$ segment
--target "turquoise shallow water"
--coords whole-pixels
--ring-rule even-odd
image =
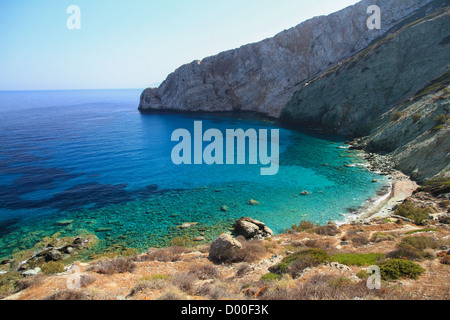
[[[30,248],[44,237],[59,233],[63,236],[71,236],[86,232],[96,234],[101,241],[98,250],[117,245],[145,250],[150,247],[167,245],[176,236],[203,236],[207,242],[228,229],[234,220],[243,216],[249,216],[263,221],[277,233],[302,220],[310,220],[320,223],[343,219],[342,215],[361,206],[387,183],[385,179],[367,171],[363,166],[345,167],[350,163],[363,164],[357,154],[344,148],[343,137],[330,137],[311,132],[301,132],[246,114],[161,114],[141,115],[136,108],[140,90],[118,90],[112,91],[6,92],[0,93],[0,138],[2,145],[0,152],[0,257],[5,257],[16,251]],[[175,166],[170,159],[171,151],[176,143],[170,141],[174,129],[184,128],[192,131],[194,121],[202,120],[204,129],[217,128],[223,132],[227,129],[280,129],[280,170],[276,176],[260,176],[260,165],[208,165]],[[185,231],[176,227],[186,222],[197,222],[196,226]],[[251,206],[246,203],[251,199],[259,201],[261,205]],[[230,209],[226,213],[219,210],[224,204]],[[60,220],[72,220],[71,224],[61,225]],[[307,197],[300,194],[305,189],[310,193]],[[375,177],[379,183],[371,182]]]

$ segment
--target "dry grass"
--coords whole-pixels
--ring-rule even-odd
[[[88,300],[88,299],[87,295],[83,292],[78,290],[63,290],[45,298],[44,300]]]
[[[188,248],[184,247],[176,246],[150,251],[143,255],[136,257],[135,260],[137,262],[154,261],[165,262],[175,262],[181,260],[183,254],[192,252],[192,250]]]
[[[241,277],[243,276],[252,270],[252,268],[249,263],[243,262],[238,265],[236,271],[236,275],[237,277]]]
[[[366,245],[370,243],[370,241],[367,235],[363,234],[359,234],[357,235],[350,238],[352,239],[350,239],[355,246],[362,246]]]
[[[315,230],[315,233],[319,235],[332,236],[334,236],[340,233],[337,226],[333,224],[327,224],[329,225],[317,227]]]
[[[167,300],[171,301],[186,300],[187,298],[187,296],[181,291],[177,288],[176,287],[172,287],[168,289],[162,294],[162,295],[157,298],[157,300]]]
[[[251,240],[247,241],[242,235],[236,238],[241,244],[242,248],[238,249],[238,248],[229,251],[226,258],[223,258],[219,261],[213,261],[214,263],[223,264],[221,263],[228,264],[243,262],[253,263],[258,261],[267,256],[269,253],[264,243],[264,241],[260,240]]]
[[[37,275],[32,277],[21,279],[16,282],[16,292],[21,291],[26,289],[35,287],[41,284],[45,278],[45,276],[41,274],[39,274]]]
[[[194,285],[199,279],[196,275],[192,273],[187,272],[185,273],[179,273],[174,275],[171,279],[171,283],[178,288],[184,292],[188,293],[192,293],[194,288]]]
[[[118,273],[122,273],[133,272],[136,268],[136,264],[129,259],[123,258],[117,258],[110,260],[103,260],[98,262],[88,269],[90,271],[97,272],[95,273],[110,275]]]
[[[369,290],[365,282],[354,282],[346,278],[336,277],[325,275],[313,276],[309,281],[303,283],[297,282],[296,286],[277,286],[267,291],[261,298],[265,300],[371,300],[375,299],[398,300],[403,300],[409,298],[401,292],[393,289]]]
[[[80,280],[80,284],[82,288],[88,287],[96,281],[96,277],[92,275],[87,274],[85,275],[81,275]]]
[[[220,271],[218,267],[210,264],[203,264],[197,265],[195,264],[190,266],[189,271],[189,273],[195,275],[198,279],[203,280],[213,279],[217,279],[221,277],[221,275]]]

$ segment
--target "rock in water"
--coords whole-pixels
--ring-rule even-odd
[[[253,199],[250,199],[248,202],[249,205],[253,205],[253,206],[261,204],[259,202]]]
[[[221,263],[222,262],[230,261],[237,252],[242,248],[242,244],[231,236],[227,234],[223,234],[214,241],[211,245],[210,250],[209,257],[212,261]]]
[[[234,226],[233,233],[237,236],[242,236],[248,239],[261,239],[274,236],[274,232],[263,223],[257,220],[253,219],[249,217],[243,217],[236,221]]]

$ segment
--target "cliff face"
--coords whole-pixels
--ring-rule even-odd
[[[425,87],[425,92],[431,92],[422,96],[420,93],[410,100],[398,105],[384,117],[383,123],[369,136],[361,140],[361,145],[368,150],[386,153],[390,155],[396,167],[421,182],[434,178],[446,177],[450,176],[450,129],[448,125],[450,106],[450,91],[448,87],[450,80],[450,71],[447,71],[444,75],[438,78]]]
[[[436,12],[407,26],[390,36],[383,39],[336,67],[316,78],[296,93],[283,111],[282,117],[290,121],[306,124],[314,123],[330,131],[356,136],[367,136],[361,146],[372,151],[387,153],[391,155],[396,167],[420,181],[432,178],[450,175],[450,129],[448,125],[450,107],[449,96],[450,73],[448,64],[450,60],[450,6]]]
[[[421,181],[436,177],[450,176],[450,130],[448,125],[449,115],[450,8],[448,0],[363,0],[357,4],[326,17],[316,17],[281,33],[272,38],[182,66],[168,77],[159,88],[149,88],[141,94],[140,111],[162,110],[193,111],[228,111],[237,110],[258,112],[301,125],[321,126],[328,131],[355,137],[366,136],[360,142],[362,148],[391,155],[397,168]],[[368,18],[367,9],[372,3],[380,6],[382,13],[382,30],[369,30],[365,24]]]
[[[143,92],[139,108],[143,111],[164,109],[169,110],[198,111],[225,111],[238,110],[259,112],[278,117],[286,104],[305,81],[325,71],[342,60],[365,48],[371,43],[395,29],[407,18],[434,1],[430,0],[364,0],[359,3],[328,16],[316,17],[288,30],[282,32],[274,37],[211,57],[182,66],[173,73],[157,88],[149,88]],[[368,17],[367,8],[374,3],[382,8],[382,30],[368,30],[366,23]]]
[[[409,98],[416,92],[423,88],[431,80],[445,73],[450,59],[450,51],[448,38],[450,37],[450,9],[441,9],[435,13],[410,25],[383,39],[311,81],[296,93],[283,111],[282,117],[290,121],[308,124],[314,123],[332,131],[347,135],[361,136],[370,134],[389,117],[383,117],[384,113],[390,112],[394,105]]]

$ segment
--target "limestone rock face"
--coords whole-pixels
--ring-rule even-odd
[[[306,81],[323,72],[366,47],[375,40],[393,31],[404,19],[431,2],[433,0],[365,0],[328,16],[316,17],[288,30],[282,32],[271,38],[184,65],[168,76],[159,88],[149,88],[142,93],[139,109],[143,111],[158,110],[207,111],[231,111],[236,110],[260,112],[277,118],[286,104],[291,98],[292,94],[304,85]],[[383,22],[381,30],[368,30],[367,23],[369,16],[366,9],[371,5],[378,5],[382,10]]]

